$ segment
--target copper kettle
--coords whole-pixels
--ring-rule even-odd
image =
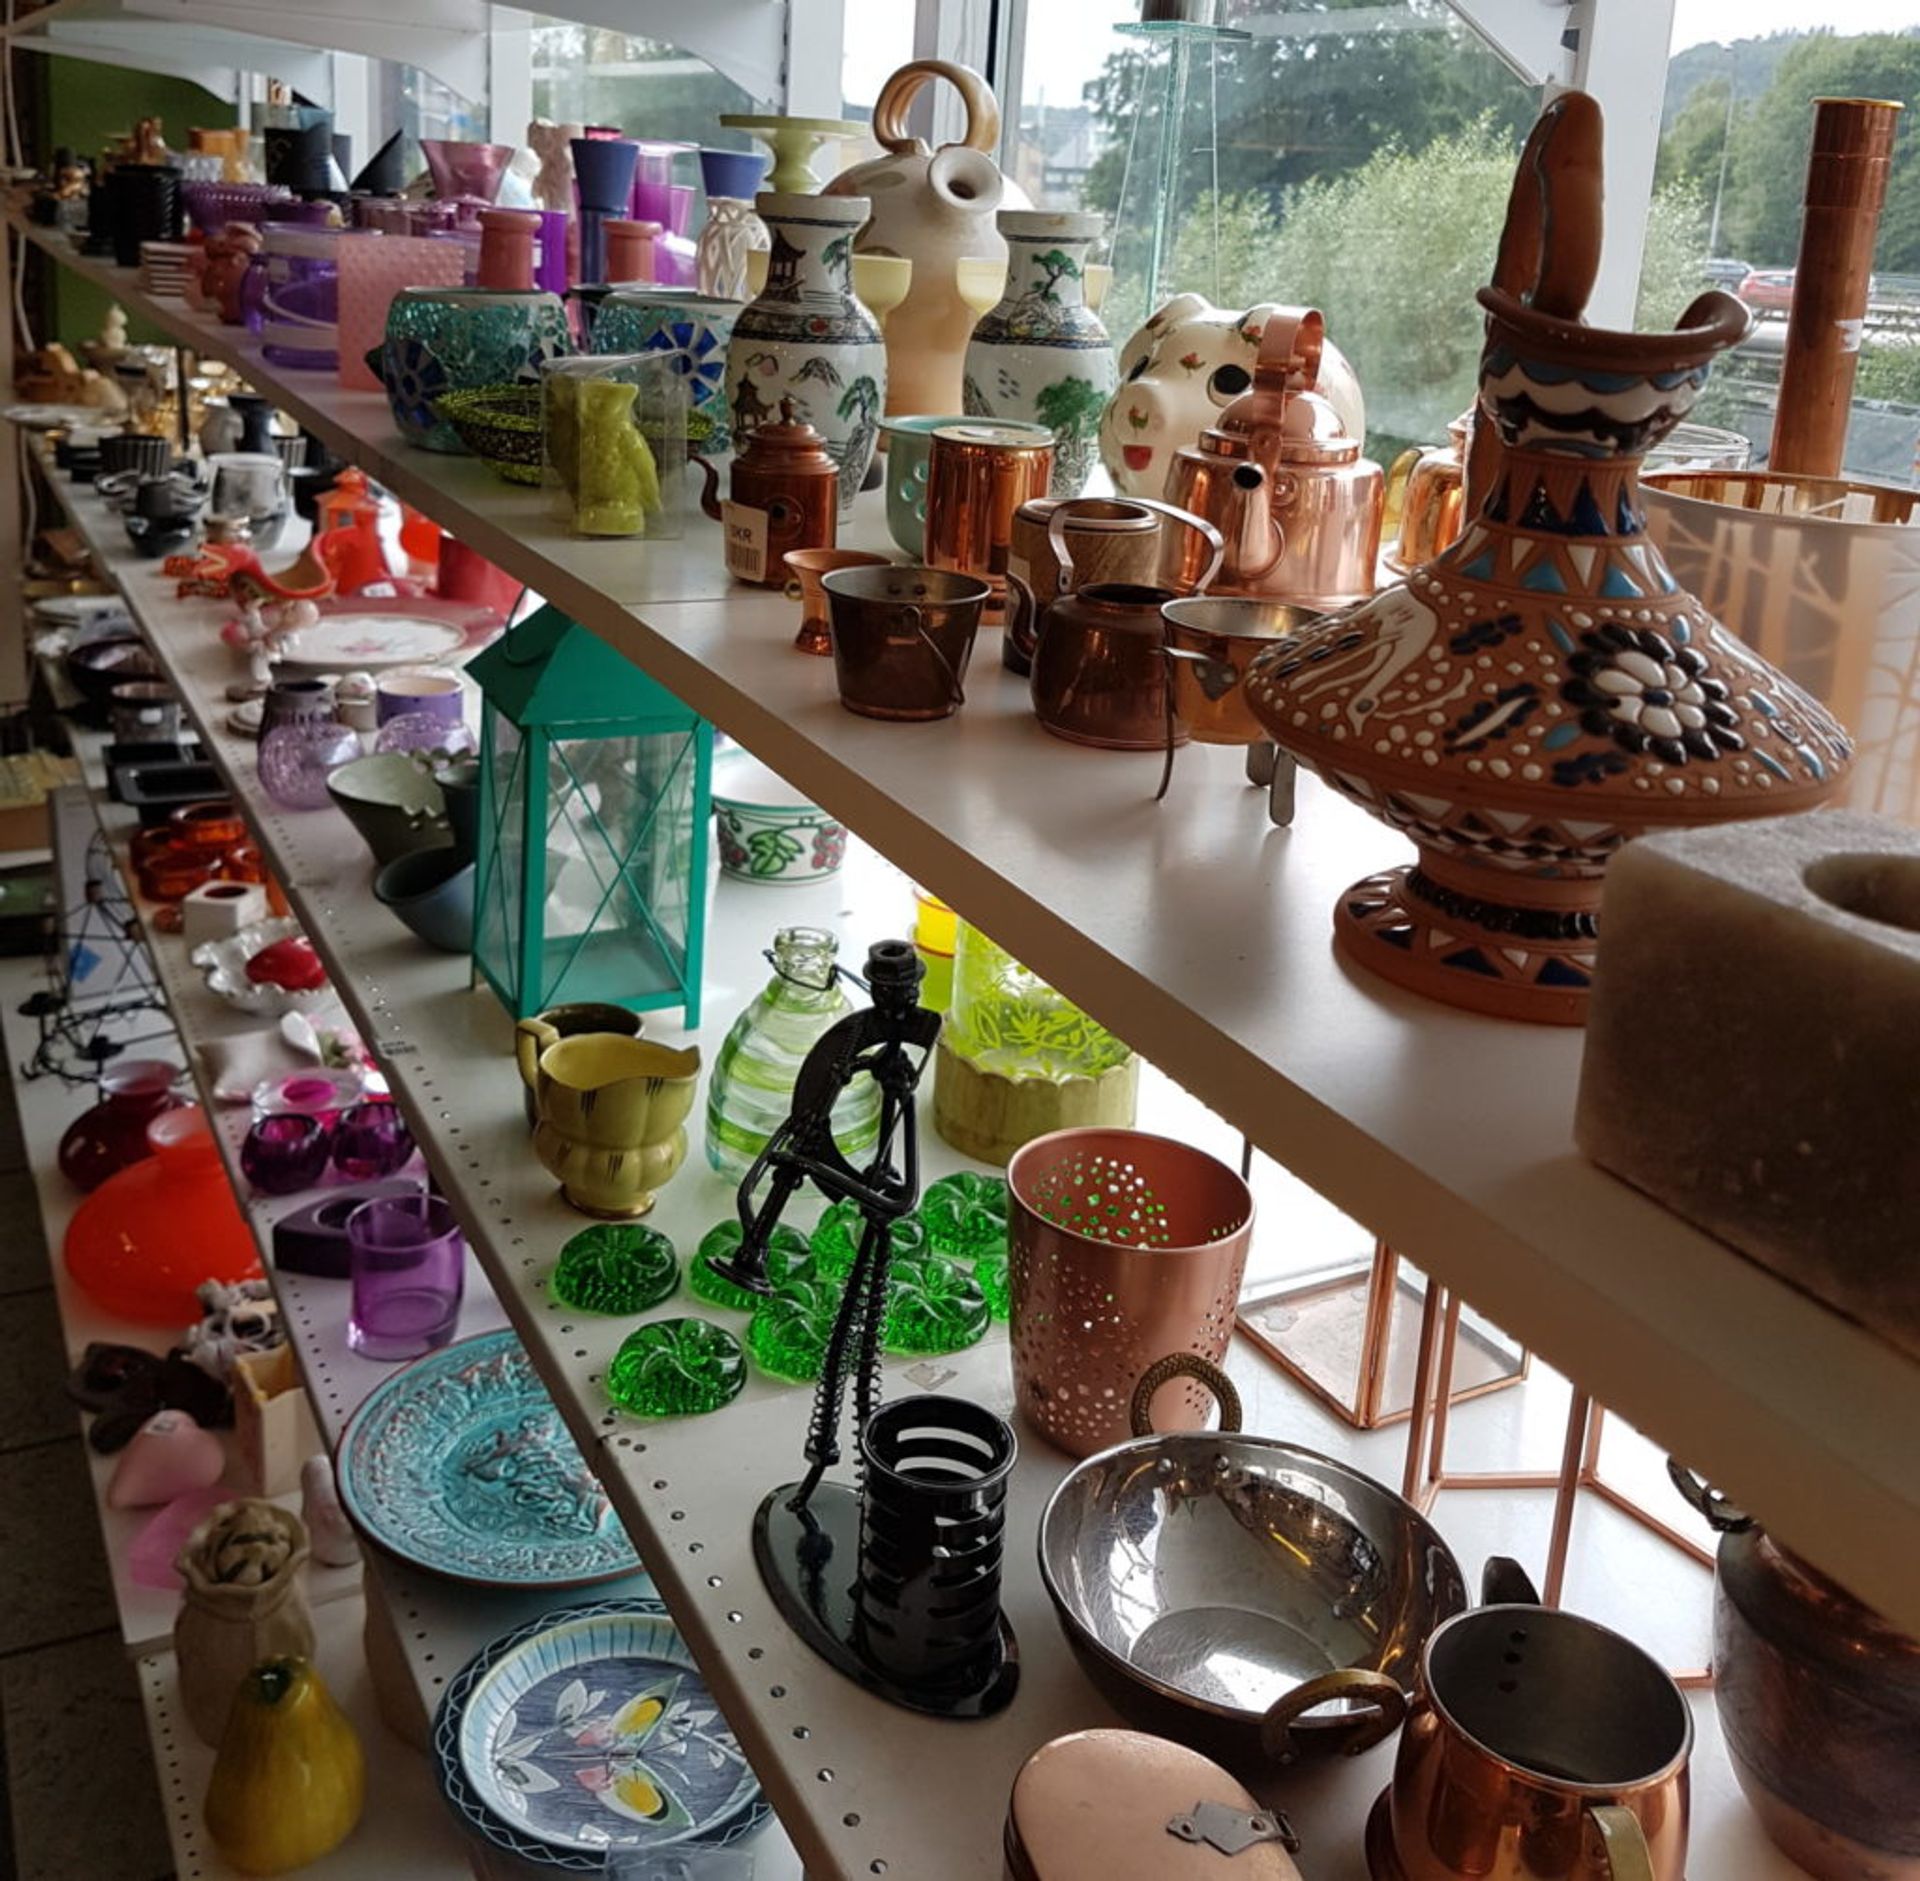
[[[1364,457],[1330,402],[1315,390],[1325,343],[1323,316],[1315,309],[1276,310],[1263,329],[1252,388],[1223,410],[1218,424],[1175,452],[1166,487],[1166,500],[1211,522],[1227,546],[1215,593],[1281,600],[1325,612],[1372,596],[1382,523],[1384,479],[1379,466]],[[1201,552],[1189,543],[1181,575],[1191,574]]]
[[[1032,660],[1030,686],[1035,715],[1049,732],[1075,742],[1108,748],[1161,750],[1187,736],[1172,715],[1172,697],[1164,652],[1160,608],[1183,595],[1203,592],[1220,568],[1224,546],[1218,532],[1204,519],[1158,501],[1136,497],[1128,502],[1160,513],[1185,526],[1182,536],[1194,539],[1191,556],[1184,540],[1164,549],[1160,586],[1124,581],[1098,581],[1075,588],[1073,562],[1065,531],[1080,507],[1111,508],[1098,500],[1078,499],[1059,502],[1048,521],[1048,548],[1059,571],[1060,593],[1044,614]],[[1165,571],[1177,560],[1197,563],[1197,574],[1169,578]]]

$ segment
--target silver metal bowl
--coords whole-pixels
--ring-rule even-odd
[[[1329,1752],[1357,1753],[1398,1728],[1427,1635],[1469,1602],[1454,1554],[1418,1510],[1378,1482],[1320,1453],[1239,1433],[1201,1432],[1144,1437],[1089,1458],[1064,1479],[1048,1503],[1039,1530],[1040,1571],[1071,1647],[1112,1704],[1139,1726],[1194,1746],[1243,1771]]]

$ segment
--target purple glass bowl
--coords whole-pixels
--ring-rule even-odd
[[[289,1111],[257,1119],[250,1128],[240,1150],[241,1169],[256,1192],[273,1195],[291,1194],[313,1187],[322,1179],[328,1166],[331,1133],[323,1118]]]
[[[378,1180],[395,1174],[412,1158],[415,1144],[403,1115],[392,1102],[361,1102],[341,1115],[334,1133],[332,1148],[333,1165],[341,1174],[357,1182]]]

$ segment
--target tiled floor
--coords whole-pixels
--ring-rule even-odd
[[[7,1565],[0,1617],[0,1871],[18,1881],[167,1881],[173,1872],[135,1675],[122,1647],[75,1414],[60,1396],[63,1362],[45,1244],[8,1086],[0,1079],[0,1561]]]

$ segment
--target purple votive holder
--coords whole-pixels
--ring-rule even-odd
[[[397,1105],[387,1101],[366,1101],[355,1105],[340,1116],[333,1135],[332,1154],[335,1169],[355,1182],[378,1180],[397,1173],[412,1157],[415,1145],[409,1128]]]
[[[413,1360],[452,1341],[462,1302],[466,1245],[449,1204],[442,1198],[425,1194],[365,1201],[348,1219],[351,1297],[347,1333],[350,1347],[360,1355],[379,1361]]]
[[[291,1194],[313,1187],[325,1174],[329,1159],[331,1131],[325,1118],[304,1112],[283,1112],[255,1119],[240,1150],[241,1169],[254,1191],[275,1196]]]

